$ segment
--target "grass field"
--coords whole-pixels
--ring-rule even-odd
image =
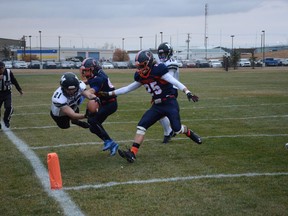
[[[103,152],[101,140],[87,130],[73,126],[67,130],[58,129],[49,115],[51,95],[58,86],[61,72],[41,71],[13,71],[25,92],[21,98],[14,87],[13,95],[14,113],[12,117],[10,130],[0,130],[0,185],[1,204],[0,209],[1,215],[185,215],[288,215],[288,151],[284,147],[288,140],[288,68],[260,68],[256,69],[240,69],[235,71],[182,69],[180,78],[201,100],[197,103],[189,103],[185,95],[179,92],[179,100],[182,122],[203,137],[203,145],[197,145],[183,135],[176,136],[168,145],[162,144],[163,131],[159,123],[151,127],[146,134],[146,138],[138,153],[136,163],[130,164],[118,156],[110,157],[108,152]],[[111,137],[119,143],[121,148],[130,147],[135,134],[136,126],[143,113],[150,105],[150,97],[145,91],[143,87],[133,92],[118,97],[119,107],[117,112],[110,117],[104,125]],[[47,153],[55,152],[59,155],[63,184],[63,190],[52,191],[47,184]],[[133,71],[106,70],[117,89],[133,81]],[[19,144],[27,144],[27,148],[19,149]],[[42,165],[45,169],[43,174],[38,172]],[[27,153],[32,157],[27,159]]]

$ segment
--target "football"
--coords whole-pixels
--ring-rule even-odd
[[[87,108],[90,113],[93,113],[98,112],[99,104],[97,101],[93,100],[89,100],[87,104]]]

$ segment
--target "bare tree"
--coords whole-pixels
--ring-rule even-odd
[[[116,48],[113,54],[113,61],[129,61],[130,59],[128,53],[124,50],[122,50],[118,48],[117,50]]]

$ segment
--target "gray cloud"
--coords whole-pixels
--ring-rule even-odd
[[[162,0],[148,0],[144,1],[126,0],[121,1],[117,0],[96,1],[92,0],[81,1],[69,0],[51,0],[47,1],[35,0],[28,0],[24,1],[18,0],[6,1],[1,3],[1,11],[0,18],[5,19],[10,17],[19,18],[66,18],[95,19],[114,19],[120,17],[168,17],[187,17],[200,16],[204,14],[204,9],[206,2],[208,5],[208,11],[210,15],[235,13],[248,11],[260,5],[263,0],[243,0],[239,1],[223,0],[208,0],[204,1],[194,0],[177,0],[169,2]]]
[[[288,43],[288,37],[286,31],[288,24],[282,20],[287,20],[288,0],[243,0],[239,1],[227,0],[176,0],[172,1],[154,0],[137,1],[133,0],[107,0],[103,1],[87,0],[83,2],[74,0],[13,0],[7,1],[1,0],[0,24],[1,37],[17,39],[25,35],[32,35],[33,46],[37,46],[38,31],[42,29],[43,46],[57,46],[59,34],[64,47],[72,47],[70,46],[98,47],[106,43],[121,46],[122,37],[125,37],[125,47],[139,47],[139,35],[143,36],[143,46],[150,47],[155,46],[155,40],[159,40],[159,32],[164,31],[164,40],[180,45],[185,46],[187,38],[187,33],[191,33],[191,46],[203,45],[205,3],[208,3],[208,31],[209,45],[213,46],[224,45],[229,46],[231,42],[230,34],[235,34],[235,46],[256,46],[259,42],[262,29],[267,30],[267,43]]]

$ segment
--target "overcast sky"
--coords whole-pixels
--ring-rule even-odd
[[[190,37],[189,47],[204,47],[205,35],[206,31],[208,47],[222,46],[231,48],[233,34],[233,47],[261,47],[262,30],[265,30],[265,45],[288,45],[288,0],[178,0],[144,0],[140,1],[134,0],[87,0],[83,1],[69,0],[0,0],[1,9],[0,18],[0,27],[1,31],[0,38],[20,39],[24,35],[31,36],[32,47],[39,47],[40,36],[39,31],[41,31],[42,47],[58,47],[60,38],[61,47],[94,48],[100,48],[107,44],[115,47],[129,50],[134,49],[138,50],[142,40],[142,49],[155,48],[161,41],[161,31],[163,40],[171,43],[175,49],[187,46],[188,33]],[[207,16],[205,16],[205,4],[207,4]],[[28,36],[26,46],[30,46]]]

